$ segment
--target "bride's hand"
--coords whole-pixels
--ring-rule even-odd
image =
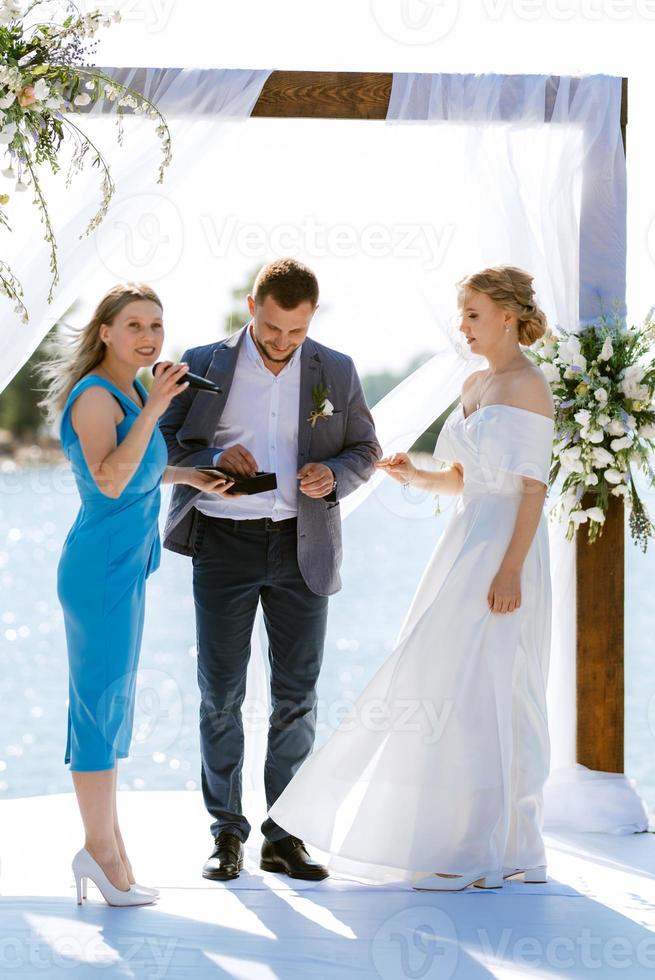
[[[520,570],[505,569],[501,567],[492,581],[488,594],[487,601],[492,612],[505,613],[512,612],[521,606],[521,581]]]
[[[411,482],[417,471],[408,454],[404,453],[396,453],[388,457],[385,457],[376,463],[376,467],[383,470],[396,481],[403,483]]]
[[[234,483],[234,480],[229,480],[221,476],[217,476],[198,470],[189,467],[184,482],[189,485],[204,492],[209,492],[224,495]]]

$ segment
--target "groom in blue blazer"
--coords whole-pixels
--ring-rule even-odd
[[[277,490],[235,497],[204,493],[185,484],[174,485],[164,536],[164,547],[192,557],[197,634],[203,797],[213,822],[214,849],[203,869],[204,877],[222,880],[237,877],[243,865],[243,845],[252,828],[242,811],[241,788],[244,736],[241,714],[255,613],[261,601],[269,644],[272,704],[264,778],[267,804],[270,808],[312,749],[316,724],[316,686],[323,656],[329,596],[342,588],[339,572],[342,556],[340,500],[370,478],[382,453],[354,364],[348,356],[313,341],[306,335],[318,303],[318,284],[313,271],[291,258],[268,263],[258,274],[248,303],[251,319],[240,331],[223,341],[185,351],[183,358],[191,372],[217,382],[223,393],[218,395],[188,388],[173,400],[161,421],[171,466],[217,466],[239,476],[251,476],[259,469],[277,473]],[[302,841],[292,836],[268,817],[263,824],[262,868],[316,881],[327,876],[327,869],[311,859]]]

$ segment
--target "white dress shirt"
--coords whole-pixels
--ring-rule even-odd
[[[278,375],[273,374],[265,365],[251,335],[252,324],[248,323],[240,348],[234,376],[227,400],[216,431],[214,444],[224,450],[240,443],[254,456],[259,470],[276,472],[278,489],[232,499],[209,493],[201,493],[194,502],[197,509],[208,516],[241,520],[267,517],[277,521],[297,516],[298,472],[298,436],[301,344]]]

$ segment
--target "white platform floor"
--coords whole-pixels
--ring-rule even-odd
[[[199,792],[136,792],[119,794],[121,822],[139,881],[163,889],[157,905],[138,909],[110,909],[91,885],[88,904],[77,907],[70,860],[83,841],[74,798],[70,793],[0,802],[0,976],[21,978],[94,977],[164,980],[195,978],[237,978],[245,980],[285,980],[289,978],[380,978],[384,980],[469,978],[620,977],[632,980],[655,976],[655,835],[555,834],[547,835],[550,883],[530,886],[514,880],[499,891],[470,890],[453,894],[417,893],[404,884],[375,887],[335,877],[313,885],[258,870],[258,831],[248,841],[246,869],[238,880],[226,884],[204,881],[199,871],[211,847],[207,816]]]

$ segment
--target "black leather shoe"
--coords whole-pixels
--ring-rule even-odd
[[[311,859],[302,840],[292,836],[288,836],[280,840],[276,841],[265,840],[261,852],[260,866],[262,870],[285,873],[292,878],[307,880],[321,880],[329,876],[328,869]]]
[[[228,831],[222,831],[215,839],[215,846],[211,855],[205,864],[202,871],[203,877],[214,880],[230,880],[238,877],[243,865],[243,843],[236,835]]]

